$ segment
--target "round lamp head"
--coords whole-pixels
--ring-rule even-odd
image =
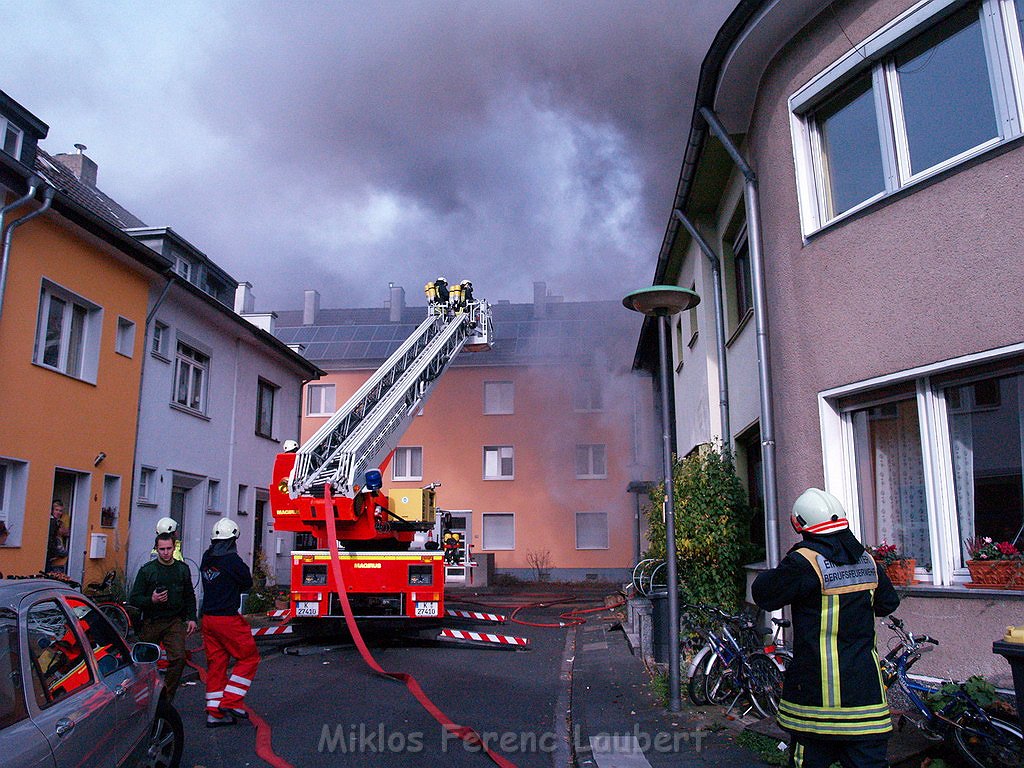
[[[666,315],[673,315],[699,305],[700,297],[695,291],[676,286],[664,285],[656,285],[634,291],[627,295],[623,300],[623,304],[626,308],[649,316]]]

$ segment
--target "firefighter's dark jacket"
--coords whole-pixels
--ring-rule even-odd
[[[786,670],[778,724],[795,734],[824,739],[877,739],[891,732],[891,723],[875,645],[875,617],[888,615],[897,609],[900,600],[884,570],[879,568],[849,530],[825,536],[808,535],[790,550],[778,567],[758,575],[751,588],[756,604],[768,612],[792,605],[794,659]]]

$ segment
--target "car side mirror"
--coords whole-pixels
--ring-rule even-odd
[[[133,645],[131,656],[134,663],[154,663],[158,661],[160,657],[160,649],[158,645],[150,643],[140,642]]]

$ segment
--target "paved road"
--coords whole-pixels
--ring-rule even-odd
[[[382,678],[368,669],[352,644],[288,646],[287,641],[274,640],[260,644],[265,654],[247,702],[271,726],[273,751],[296,768],[331,765],[431,766],[436,765],[476,767],[493,765],[486,755],[447,735],[401,683]],[[565,686],[560,680],[568,630],[507,625],[496,631],[528,637],[532,647],[528,652],[461,647],[431,643],[376,644],[371,650],[382,668],[413,673],[428,696],[457,723],[473,728],[520,768],[564,766],[566,756],[564,706]],[[180,688],[176,701],[186,726],[185,768],[229,768],[264,765],[255,753],[255,728],[245,722],[228,728],[206,729],[203,711],[203,687],[198,683]],[[538,621],[555,621],[564,607],[531,611],[529,617]]]

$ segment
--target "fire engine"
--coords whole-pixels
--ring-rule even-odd
[[[439,619],[444,616],[444,553],[435,545],[444,533],[437,530],[436,483],[421,489],[404,489],[383,493],[382,476],[401,437],[428,398],[440,378],[460,352],[490,349],[493,333],[490,307],[485,300],[474,299],[470,281],[451,286],[442,277],[425,287],[428,303],[426,317],[413,333],[322,427],[297,449],[277,454],[269,496],[276,530],[310,534],[316,546],[291,552],[291,616],[296,632],[324,627],[324,619],[340,620],[343,615],[330,565],[325,515],[334,516],[342,575],[353,616],[366,619],[411,620]],[[418,532],[432,537],[426,548],[411,548]]]

